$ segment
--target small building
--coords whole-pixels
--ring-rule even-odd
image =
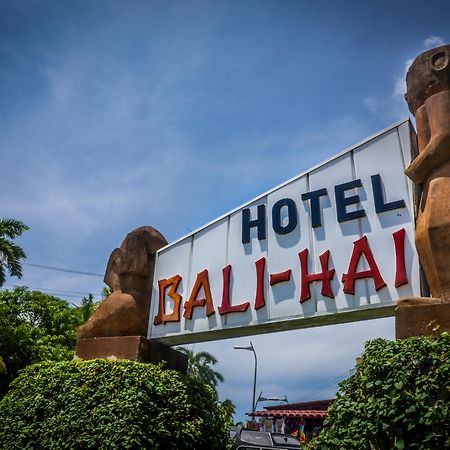
[[[282,404],[265,407],[264,410],[246,413],[255,419],[259,418],[257,425],[253,422],[252,429],[257,427],[262,430],[290,434],[298,437],[300,441],[309,441],[320,432],[327,414],[327,409],[334,400],[331,399],[327,400],[321,400],[297,403],[286,404]]]

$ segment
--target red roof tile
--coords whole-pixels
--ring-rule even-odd
[[[272,409],[270,410],[260,411],[256,411],[253,413],[246,413],[250,416],[261,417],[283,417],[302,418],[300,417],[307,418],[325,418],[328,412],[321,410],[287,410],[283,409],[277,410]]]

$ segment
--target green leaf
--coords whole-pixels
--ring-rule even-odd
[[[318,438],[315,449],[367,449],[371,448],[388,449],[434,449],[449,448],[450,440],[448,389],[450,377],[450,335],[446,332],[437,337],[418,337],[402,340],[391,341],[380,339],[366,342],[362,365],[357,366],[354,375],[340,383],[336,399],[330,407],[326,426]]]
[[[423,442],[427,442],[431,440],[434,436],[435,435],[431,432],[427,433],[427,434],[423,440]]]
[[[23,370],[12,384],[11,389],[0,402],[2,417],[0,424],[0,441],[3,448],[47,448],[51,449],[76,448],[148,448],[159,450],[174,448],[181,450],[221,450],[226,448],[228,423],[224,416],[224,410],[233,408],[231,402],[224,402],[224,409],[219,403],[215,389],[173,371],[163,370],[160,365],[147,364],[126,360],[111,361],[99,359],[90,361],[81,360],[56,362],[48,361],[30,366]]]

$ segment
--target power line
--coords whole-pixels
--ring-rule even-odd
[[[77,274],[92,276],[100,277],[104,278],[104,275],[96,273],[82,271],[57,267],[38,264],[31,263],[27,263],[23,262],[22,264],[25,265],[44,269],[57,271],[70,273]]]
[[[308,398],[309,397],[316,395],[324,390],[331,385],[332,385],[339,381],[346,376],[351,373],[351,370],[331,380],[325,384],[308,393],[301,397],[298,401],[299,402]]]
[[[298,400],[294,403],[298,403],[304,400],[313,395],[316,395],[324,390],[329,386],[336,383],[338,381],[343,378],[352,373],[353,369],[349,370],[343,374],[342,374],[331,380],[325,384],[308,393],[303,396]]]
[[[79,298],[80,295],[85,296],[91,294],[97,297],[102,298],[102,294],[93,294],[89,292],[72,291],[56,289],[52,288],[36,287],[26,286],[30,289],[36,290],[45,291],[49,294],[58,296],[60,295],[66,297]],[[75,274],[99,277],[103,278],[102,274],[77,270],[45,265],[32,263],[22,262],[22,266],[23,265],[34,267],[42,269],[51,270]],[[5,284],[5,286],[16,287],[22,287],[21,285]]]
[[[71,290],[62,290],[54,288],[49,288],[30,286],[24,286],[29,289],[43,291],[48,291],[55,294],[77,294],[85,296],[90,295],[102,297],[102,294],[95,294],[91,292],[69,291]],[[23,287],[22,285],[18,285],[5,283],[4,286],[13,287],[17,288],[18,287]]]
[[[37,291],[44,291],[48,294],[58,296],[60,295],[64,297],[80,298],[80,295],[85,296],[92,294],[95,297],[103,298],[101,294],[94,294],[90,292],[64,291],[64,290],[55,289],[39,287],[26,286],[15,284],[9,284],[5,283],[4,286],[15,287],[13,288],[24,287]]]

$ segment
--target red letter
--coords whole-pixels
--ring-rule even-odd
[[[394,243],[395,247],[396,259],[396,266],[395,287],[397,288],[403,285],[408,283],[408,280],[406,272],[405,259],[405,255],[404,251],[405,247],[405,238],[406,232],[404,228],[403,228],[393,234]]]
[[[266,259],[264,257],[255,262],[257,283],[256,288],[256,292],[254,309],[257,310],[265,305],[264,288],[264,274]]]
[[[377,291],[386,286],[384,279],[382,277],[374,258],[368,243],[367,236],[363,236],[358,240],[354,242],[354,246],[347,274],[343,274],[342,279],[344,283],[343,291],[348,294],[354,294],[355,288],[355,280],[372,277],[374,279],[375,287]],[[370,268],[369,270],[364,270],[360,272],[357,272],[357,266],[362,255],[364,255]]]
[[[159,291],[159,304],[158,313],[154,319],[154,325],[164,324],[167,322],[176,322],[180,320],[180,305],[182,300],[182,296],[176,292],[177,289],[181,280],[182,279],[180,275],[176,275],[168,279],[163,279],[158,281]],[[174,302],[173,312],[170,314],[166,314],[165,309],[165,301],[166,291],[169,286],[170,289],[167,295],[171,298]]]
[[[272,286],[279,283],[290,280],[291,273],[291,269],[286,270],[286,271],[273,274],[270,274],[270,286]]]
[[[213,304],[208,275],[208,270],[206,269],[198,274],[188,301],[184,304],[185,311],[183,315],[186,319],[191,319],[192,317],[193,308],[199,306],[204,306],[206,302],[206,316],[209,317],[210,315],[215,313]],[[201,299],[197,299],[199,293],[202,286],[205,294],[205,298]]]
[[[328,269],[330,252],[329,249],[319,257],[321,265],[322,272],[317,274],[308,274],[308,249],[304,249],[299,255],[301,266],[301,287],[300,304],[311,298],[311,295],[309,286],[311,282],[322,281],[321,295],[331,298],[335,298],[331,287],[331,282],[335,273],[335,269]]]
[[[245,312],[248,308],[251,303],[247,302],[238,305],[234,305],[234,306],[230,304],[230,279],[231,269],[232,269],[231,265],[227,265],[222,271],[223,275],[223,285],[222,302],[221,306],[219,306],[218,310],[220,315],[235,312]]]

